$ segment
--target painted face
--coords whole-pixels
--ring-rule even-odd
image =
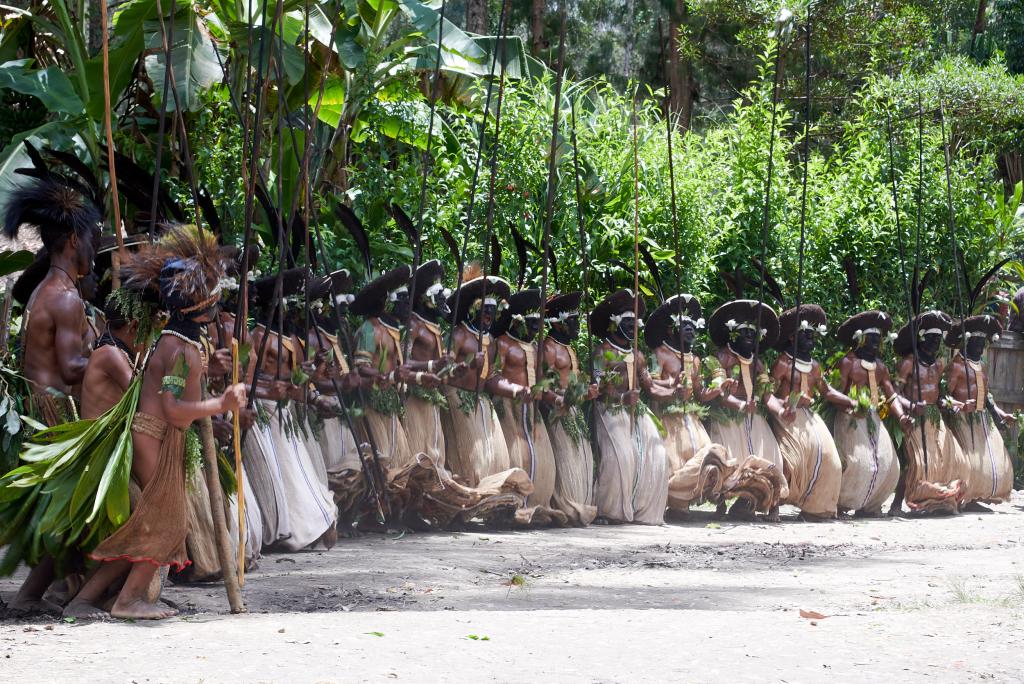
[[[920,341],[918,347],[919,354],[927,360],[933,360],[937,355],[940,349],[942,341],[942,335],[938,333],[932,333],[924,336]]]
[[[809,355],[813,350],[815,346],[815,335],[813,330],[799,330],[796,336],[796,344],[797,354],[803,356]]]
[[[691,348],[696,336],[696,328],[693,322],[688,320],[684,320],[673,328],[673,337],[669,342],[674,346],[680,344],[680,339],[685,352]]]
[[[220,303],[218,302],[204,311],[197,312],[192,318],[192,320],[204,326],[205,326],[217,321],[220,310]]]
[[[88,235],[83,238],[72,236],[72,241],[77,252],[78,260],[77,264],[79,273],[89,273],[93,270],[94,266],[95,255],[99,248],[100,244],[100,233],[99,229],[93,229]]]
[[[628,315],[621,320],[618,325],[617,332],[624,338],[631,341],[634,337],[636,329],[636,320],[632,315]]]
[[[564,331],[566,338],[571,340],[578,337],[580,330],[580,318],[578,314],[573,314],[566,319],[564,323],[560,324]]]
[[[481,308],[477,318],[478,328],[483,331],[489,331],[494,321],[497,310],[496,304],[486,303]]]
[[[438,319],[447,317],[450,313],[447,303],[447,297],[443,288],[439,288],[431,295],[424,294],[421,300],[422,306],[426,313]]]
[[[984,352],[987,341],[986,337],[977,336],[968,338],[965,351],[968,357],[969,358],[976,361],[981,359]]]
[[[879,352],[881,344],[881,336],[879,333],[869,332],[862,337],[860,346],[858,348],[858,356],[870,361],[876,358]]]
[[[754,329],[750,327],[744,327],[737,330],[732,337],[732,346],[734,350],[745,356],[751,355],[754,351],[756,343],[756,334]]]
[[[410,311],[410,304],[409,291],[401,291],[394,295],[394,299],[390,301],[388,311],[398,319],[403,320],[407,317]]]
[[[532,317],[527,317],[523,326],[526,334],[525,340],[530,341],[536,338],[541,329],[541,320],[539,316],[530,316]]]

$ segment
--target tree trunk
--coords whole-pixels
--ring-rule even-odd
[[[971,42],[969,50],[972,55],[975,53],[977,37],[985,31],[987,4],[987,0],[979,0],[974,24],[971,35]]]
[[[465,30],[468,32],[483,35],[487,35],[489,32],[488,0],[467,0]]]
[[[671,95],[669,106],[672,113],[676,118],[678,127],[682,132],[690,128],[696,88],[693,76],[692,64],[690,60],[681,58],[679,49],[680,41],[684,38],[685,22],[688,15],[688,10],[685,0],[673,0],[673,7],[669,14],[668,79]]]
[[[546,42],[544,34],[546,10],[546,0],[531,0],[530,17],[530,49],[532,56],[537,57],[546,47]]]

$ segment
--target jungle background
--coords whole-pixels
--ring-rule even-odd
[[[554,150],[548,289],[568,291],[589,280],[592,302],[612,288],[634,284],[634,209],[641,242],[640,285],[650,304],[679,290],[697,294],[708,311],[733,296],[761,297],[759,259],[768,273],[764,296],[777,308],[813,301],[825,307],[834,326],[857,309],[880,307],[905,321],[913,298],[957,315],[983,273],[1004,258],[1011,262],[979,292],[974,310],[1004,308],[1024,271],[1016,259],[1024,224],[1021,204],[1024,142],[1024,4],[1018,0],[859,0],[804,2],[800,0],[582,0],[561,4],[539,0],[202,0],[128,0],[109,3],[109,84],[120,213],[127,233],[147,232],[166,219],[201,223],[237,245],[250,223],[263,247],[258,272],[306,262],[319,273],[347,267],[358,285],[371,274],[413,259],[441,258],[453,281],[459,256],[521,284],[541,284],[550,152]],[[102,6],[92,0],[47,0],[3,6],[0,30],[0,202],[31,161],[26,146],[72,153],[82,160],[111,205],[106,157]],[[346,225],[339,205],[350,206],[366,230],[370,260]],[[563,10],[566,45],[555,141],[552,132]],[[392,217],[391,205],[400,206],[420,229],[418,244]],[[806,210],[801,195],[807,161]],[[810,35],[810,73],[804,61]]]

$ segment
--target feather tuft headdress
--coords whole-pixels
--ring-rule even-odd
[[[126,286],[159,294],[161,305],[169,309],[189,313],[209,308],[218,300],[225,271],[224,259],[214,236],[209,232],[201,233],[195,225],[178,224],[170,227],[155,244],[146,247],[133,254],[122,270]]]

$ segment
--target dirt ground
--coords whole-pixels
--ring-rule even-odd
[[[530,531],[376,535],[342,541],[330,552],[265,556],[245,581],[248,615],[229,616],[221,585],[169,586],[164,595],[182,607],[184,616],[160,623],[69,623],[42,619],[0,622],[0,671],[5,681],[243,682],[474,681],[644,682],[649,681],[872,681],[887,677],[905,681],[1021,681],[1024,663],[1024,494],[988,513],[926,519],[861,520],[819,524],[797,522],[791,509],[782,524],[734,524],[697,511],[690,521],[657,527],[624,526]],[[9,598],[20,578],[0,581],[0,595]]]

